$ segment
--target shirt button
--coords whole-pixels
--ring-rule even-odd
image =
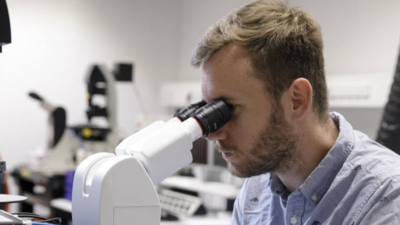
[[[297,221],[296,217],[292,217],[290,220],[290,221],[292,224],[296,224],[297,222]]]
[[[313,202],[316,202],[318,199],[318,197],[315,193],[311,198]]]

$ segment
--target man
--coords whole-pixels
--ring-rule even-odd
[[[206,32],[192,59],[192,66],[202,67],[202,96],[207,103],[221,98],[233,106],[233,119],[215,133],[209,135],[208,139],[217,141],[217,147],[229,165],[229,169],[234,175],[247,178],[235,203],[232,224],[363,224],[400,224],[400,157],[352,128],[340,113],[328,113],[327,90],[325,81],[322,38],[319,25],[301,8],[290,8],[280,1],[257,1],[234,11]]]

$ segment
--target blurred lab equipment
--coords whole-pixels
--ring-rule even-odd
[[[118,64],[116,72],[112,73],[103,66],[99,65],[93,65],[87,76],[87,95],[88,109],[86,110],[87,124],[72,126],[67,126],[67,114],[65,108],[58,106],[54,106],[37,93],[33,92],[29,93],[29,96],[38,101],[42,107],[49,113],[48,145],[46,149],[45,156],[38,168],[28,168],[49,175],[63,175],[66,171],[75,170],[77,164],[90,155],[99,152],[113,152],[120,141],[117,124],[117,112],[116,81],[132,81],[132,64]],[[96,124],[93,120],[102,119],[103,124]],[[98,98],[104,100],[99,103]]]
[[[74,160],[76,151],[80,147],[73,135],[72,131],[68,128],[66,123],[67,115],[64,107],[54,106],[38,94],[34,92],[30,92],[29,95],[32,98],[38,101],[44,110],[45,109],[49,114],[48,147],[48,149],[45,153],[46,155],[41,163],[37,169],[39,171],[49,175],[62,174],[69,170],[74,170],[76,166],[75,160]]]
[[[48,219],[32,213],[9,213],[0,209],[0,224],[5,225],[14,225],[33,224],[61,224],[61,219],[57,218]],[[9,15],[7,5],[5,0],[0,0],[0,54],[2,51],[2,47],[3,45],[11,43],[11,31]],[[0,204],[23,202],[23,201],[27,200],[27,197],[21,196],[4,194],[0,194]],[[6,161],[0,161],[0,187],[3,187],[6,181]],[[55,139],[52,143],[56,144],[60,140],[59,136],[56,141]],[[34,97],[39,97],[38,95]],[[37,222],[39,220],[42,222]]]
[[[116,147],[116,155],[109,153],[99,153],[91,156],[82,162],[76,170],[74,181],[72,203],[72,215],[74,224],[104,224],[111,225],[134,224],[159,224],[161,215],[159,198],[154,186],[191,162],[192,158],[190,151],[193,141],[216,131],[231,119],[230,107],[221,100],[207,104],[194,112],[191,116],[182,122],[178,116],[166,122],[158,121],[148,126],[127,138]]]
[[[377,141],[383,145],[399,154],[400,154],[400,54],[399,54],[393,82],[391,87],[388,101],[385,106],[379,130],[377,136]]]
[[[5,0],[1,0],[0,3],[0,52],[1,54],[3,45],[10,44],[11,42],[11,31],[9,14],[6,1]]]
[[[116,65],[117,69],[113,72],[111,72],[102,65],[93,65],[88,74],[86,79],[87,89],[87,97],[88,109],[86,110],[87,124],[72,126],[72,128],[82,141],[84,152],[80,151],[77,158],[79,162],[88,155],[99,152],[113,152],[115,148],[121,140],[118,133],[117,116],[117,105],[116,82],[127,82],[132,81],[133,64],[125,64],[121,63]],[[81,152],[84,155],[81,158]]]
[[[0,210],[0,224],[9,225],[20,225],[24,224],[24,220],[10,213]],[[0,194],[0,204],[11,203],[16,203],[21,202],[26,200],[27,198],[23,196],[13,195],[4,194]],[[4,185],[5,181],[6,162],[4,161],[0,161],[0,185]]]
[[[15,169],[12,174],[19,188],[19,194],[31,197],[25,202],[20,205],[20,211],[26,211],[31,212],[36,205],[43,206],[48,209],[51,209],[50,202],[52,199],[61,198],[68,194],[68,190],[72,188],[72,181],[65,180],[65,175],[71,173],[81,161],[90,155],[100,152],[113,152],[120,141],[117,125],[116,112],[116,81],[131,81],[133,64],[118,64],[115,71],[111,72],[101,65],[95,65],[91,67],[86,78],[88,101],[87,99],[88,108],[86,112],[86,117],[88,122],[82,125],[70,126],[67,123],[67,114],[64,108],[54,106],[36,93],[31,92],[29,96],[40,102],[38,103],[48,112],[49,116],[48,143],[43,154],[36,154],[36,157],[31,157],[33,160]],[[98,119],[101,119],[98,124]]]

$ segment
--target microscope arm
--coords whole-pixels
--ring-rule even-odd
[[[197,111],[195,116],[182,122],[175,118],[167,122],[159,121],[154,123],[124,140],[116,149],[117,155],[109,153],[99,153],[91,156],[82,162],[76,171],[74,179],[72,205],[72,213],[73,223],[77,225],[97,224],[102,225],[139,225],[143,224],[150,225],[159,225],[161,216],[161,210],[157,192],[154,186],[192,161],[192,156],[190,150],[194,141],[202,136],[214,132],[230,120],[230,110],[226,104],[221,101],[209,106],[207,105]]]
[[[72,208],[74,224],[113,224],[117,225],[130,224],[160,224],[161,212],[157,192],[153,186],[193,161],[190,150],[195,139],[199,138],[203,134],[194,132],[194,136],[183,127],[194,127],[194,119],[188,120],[182,123],[174,119],[166,123],[159,121],[151,125],[145,129],[125,139],[117,148],[117,156],[110,153],[99,153],[91,156],[80,164],[75,174],[73,190],[73,203]]]
[[[124,156],[116,156],[110,153],[98,153],[90,157],[81,164],[76,172],[74,180],[74,185],[72,211],[73,220],[74,224],[120,225],[137,224],[145,224],[154,225],[159,224],[161,214],[158,196],[154,186],[142,165],[134,157]],[[79,189],[79,195],[76,190]]]

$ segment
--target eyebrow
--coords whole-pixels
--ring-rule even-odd
[[[225,102],[231,102],[229,101],[233,100],[228,97],[224,96],[219,96],[221,97],[212,98],[212,102],[214,102],[218,100],[221,100]],[[206,102],[203,96],[202,95],[202,100]]]

